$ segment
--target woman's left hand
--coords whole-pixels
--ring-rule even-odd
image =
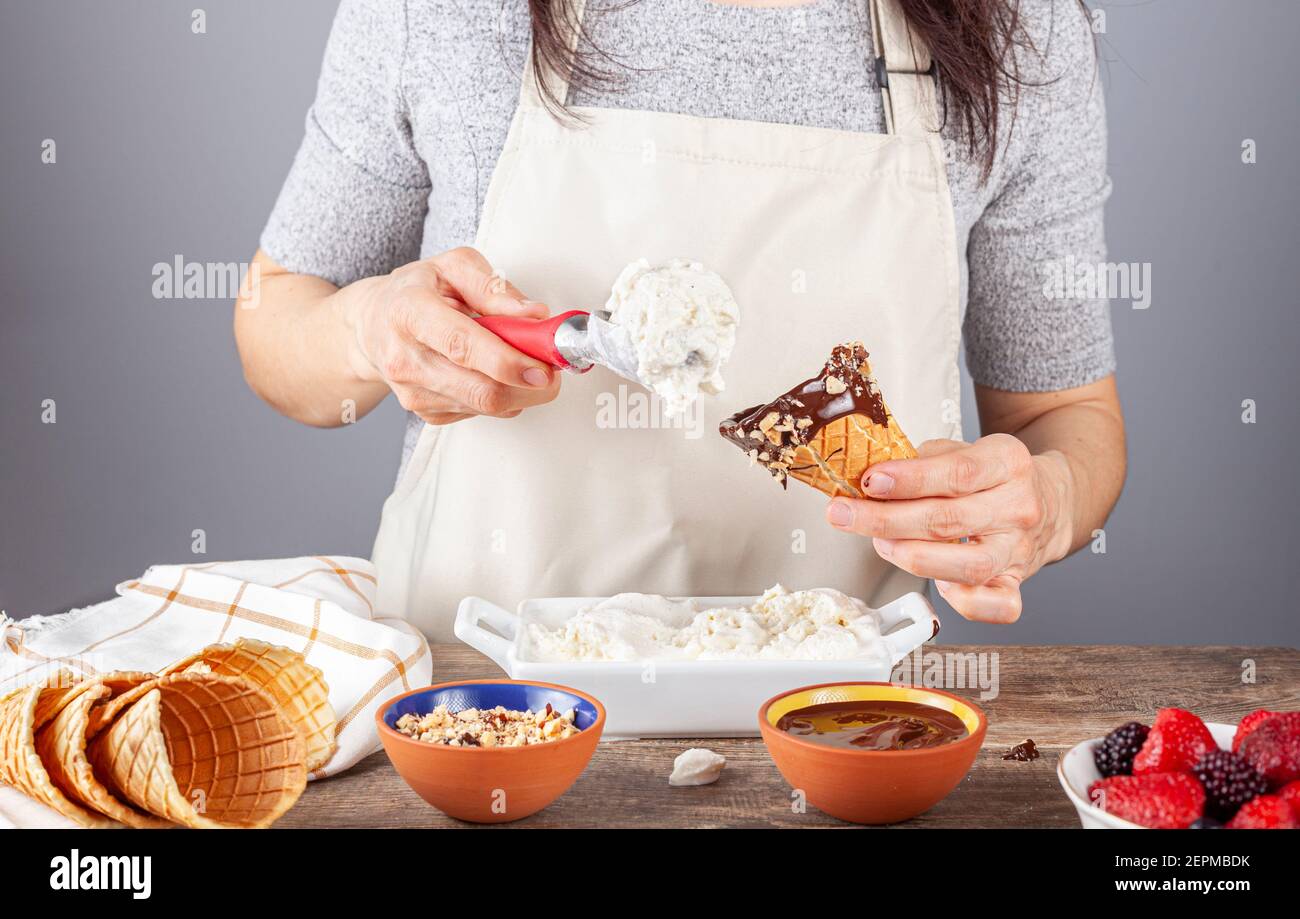
[[[1046,564],[1068,555],[1072,540],[1073,478],[1065,456],[1053,451],[1033,456],[1020,440],[1008,434],[992,434],[970,444],[947,440],[929,441],[918,447],[919,459],[886,461],[869,468],[861,480],[866,499],[834,498],[826,513],[833,527],[871,537],[878,555],[912,574],[935,579],[940,594],[963,616],[976,621],[1014,623],[1022,611],[1020,584]]]

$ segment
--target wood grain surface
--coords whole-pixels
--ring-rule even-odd
[[[1233,723],[1256,708],[1300,709],[1300,651],[1285,648],[1126,646],[981,647],[938,645],[927,649],[944,653],[997,653],[999,681],[997,697],[982,701],[977,690],[952,690],[982,706],[990,721],[986,741],[969,775],[942,803],[900,827],[1078,827],[1078,816],[1056,781],[1058,756],[1080,740],[1096,737],[1131,719],[1149,721],[1159,707],[1178,706],[1195,712],[1205,720]],[[582,776],[564,796],[537,814],[506,827],[850,827],[811,808],[795,814],[790,791],[757,737],[734,739],[659,739],[602,743]],[[396,774],[381,751],[341,776],[312,783],[298,804],[276,824],[280,827],[471,827],[439,813],[416,796]],[[706,746],[726,756],[727,766],[716,785],[672,789],[666,781],[676,755],[691,745]],[[434,681],[498,677],[502,673],[490,660],[464,646],[434,646]],[[1029,763],[1002,760],[1003,752],[1031,737],[1044,755]]]

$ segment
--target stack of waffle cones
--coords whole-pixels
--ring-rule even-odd
[[[0,698],[0,779],[85,827],[153,827],[173,826],[266,828],[292,806],[304,790],[308,772],[324,764],[335,751],[335,719],[322,674],[295,651],[244,638],[231,645],[213,645],[159,673],[118,672],[82,679],[65,671]]]

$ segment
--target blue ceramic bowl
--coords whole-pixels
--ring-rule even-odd
[[[384,748],[398,773],[420,797],[450,816],[471,822],[492,823],[521,819],[539,811],[566,792],[584,770],[598,742],[605,723],[605,710],[598,700],[565,686],[527,681],[479,680],[440,684],[408,692],[389,701],[376,712],[377,729]],[[454,713],[470,708],[491,709],[499,705],[513,711],[542,711],[548,703],[560,713],[573,708],[579,732],[564,739],[518,747],[456,747],[426,743],[398,732],[393,725],[405,714],[425,715],[444,703]]]
[[[576,726],[585,732],[603,717],[603,709],[596,700],[572,690],[553,684],[507,681],[482,681],[440,684],[406,693],[390,702],[383,711],[382,722],[394,730],[398,719],[406,714],[425,715],[444,703],[453,713],[471,708],[490,709],[499,705],[514,711],[541,711],[548,703],[559,712],[574,709]]]

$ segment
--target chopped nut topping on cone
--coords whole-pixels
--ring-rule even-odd
[[[766,405],[754,406],[721,422],[720,434],[753,457],[752,440],[766,440],[777,450],[763,450],[756,458],[784,487],[787,477],[794,477],[833,497],[839,495],[862,497],[858,484],[867,468],[884,460],[916,457],[916,452],[887,407],[871,374],[867,351],[859,342],[837,345],[819,375],[791,389]]]

